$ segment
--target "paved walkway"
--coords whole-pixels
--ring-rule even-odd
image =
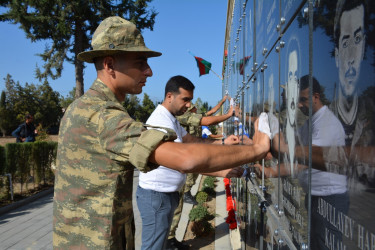
[[[0,250],[7,249],[21,250],[25,249],[32,250],[43,250],[52,249],[52,208],[53,192],[49,193],[28,204],[12,210],[0,216]],[[217,185],[216,214],[218,214],[215,220],[216,226],[216,230],[215,249],[220,249],[224,250],[231,249],[228,226],[225,222],[224,217],[226,217],[225,194],[223,182],[220,177]],[[183,239],[188,223],[188,215],[192,205],[186,202],[183,207],[182,216],[175,236],[179,240]],[[141,221],[136,202],[134,202],[134,207],[136,230],[136,249],[140,249],[141,241]],[[138,172],[135,172],[134,178],[133,195],[134,198],[136,187],[138,183]],[[200,181],[200,177],[196,182],[191,191],[194,196],[197,191]]]

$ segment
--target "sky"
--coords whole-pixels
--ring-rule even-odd
[[[143,93],[147,93],[154,102],[162,102],[164,95],[164,87],[169,78],[176,75],[182,75],[190,79],[196,85],[193,102],[200,98],[211,106],[215,106],[222,96],[222,81],[213,73],[199,77],[199,71],[194,57],[188,51],[212,63],[212,70],[221,75],[223,59],[227,4],[226,0],[155,0],[149,4],[159,13],[156,17],[154,31],[146,30],[142,31],[146,45],[150,49],[164,53],[161,57],[148,59],[154,75],[149,78],[139,98],[143,99]],[[0,91],[5,90],[5,76],[9,74],[22,85],[26,83],[41,84],[35,77],[35,65],[42,66],[43,62],[37,54],[42,53],[47,41],[32,43],[18,25],[4,22],[0,22],[0,30],[3,35],[0,40],[1,55],[0,60]],[[50,86],[65,98],[75,85],[74,65],[65,62],[61,78],[55,80],[49,79]],[[96,78],[96,73],[93,64],[85,64],[84,79],[84,86],[85,92]],[[4,8],[0,8],[0,12],[4,12]]]

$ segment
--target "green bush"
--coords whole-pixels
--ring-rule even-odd
[[[47,141],[37,141],[39,142],[21,143],[9,143],[5,145],[5,148],[0,146],[0,174],[10,173],[12,177],[12,185],[18,181],[21,185],[21,196],[22,194],[22,188],[24,183],[28,189],[28,183],[30,176],[34,176],[34,187],[40,185],[43,180],[45,185],[47,181],[53,181],[54,175],[51,169],[51,165],[55,162],[57,150],[57,142]],[[1,190],[5,193],[10,191]],[[3,194],[2,197],[7,196]],[[4,180],[2,184],[4,186]]]
[[[216,178],[211,176],[207,176],[204,180],[203,185],[203,187],[206,187],[214,189],[215,187],[215,180]]]
[[[196,237],[201,237],[209,235],[212,231],[213,233],[213,228],[211,224],[207,221],[203,221],[203,220],[201,221],[194,221],[191,229],[193,233]]]
[[[207,201],[208,197],[208,194],[206,192],[200,191],[199,191],[196,196],[196,201],[200,204],[202,204]]]
[[[209,195],[215,195],[215,182],[216,178],[214,177],[209,176],[204,179],[202,187],[202,191],[207,193]]]
[[[5,145],[5,154],[6,158],[5,173],[10,173],[14,178],[17,169],[17,165],[18,161],[17,160],[19,152],[19,148],[17,144],[18,143],[9,143]]]
[[[0,146],[0,175],[4,175],[5,173],[5,166],[6,162],[5,153],[5,148],[2,146]]]
[[[53,177],[53,173],[51,170],[51,165],[54,164],[56,158],[57,144],[56,142],[44,141],[36,141],[38,142],[34,142],[32,152],[34,163],[35,183],[39,183],[43,180],[44,184],[46,184],[46,181],[52,179]]]
[[[199,203],[196,207],[192,208],[189,214],[189,220],[192,221],[198,221],[206,219],[209,215],[209,213],[206,207],[205,207],[200,204]]]
[[[17,163],[17,168],[16,175],[18,178],[21,184],[21,196],[22,194],[22,188],[24,183],[26,183],[26,189],[27,187],[27,181],[30,176],[31,172],[31,166],[33,165],[32,152],[32,147],[33,143],[31,142],[26,142],[24,143],[16,143],[18,150],[19,153],[17,159],[16,157]]]

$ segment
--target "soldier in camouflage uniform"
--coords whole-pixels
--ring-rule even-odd
[[[153,74],[146,60],[150,57],[160,56],[161,53],[150,50],[145,45],[141,34],[135,25],[119,17],[109,17],[99,25],[92,38],[92,50],[80,53],[77,59],[95,64],[97,79],[85,94],[70,105],[65,113],[60,125],[59,141],[56,164],[53,215],[53,245],[55,249],[134,249],[134,221],[132,207],[132,199],[133,171],[134,167],[145,173],[161,165],[185,172],[211,172],[231,168],[262,158],[269,149],[269,136],[259,131],[255,146],[222,146],[191,144],[179,145],[173,141],[176,137],[174,132],[168,129],[156,130],[147,130],[145,125],[132,119],[122,105],[126,94],[140,94],[148,77]],[[199,153],[204,153],[205,157],[201,157]]]
[[[148,171],[153,168],[146,162],[150,154],[161,141],[174,139],[173,133],[162,133],[157,130],[145,130],[144,125],[131,119],[119,100],[123,100],[125,93],[119,93],[113,90],[114,84],[108,84],[107,77],[98,70],[98,77],[90,88],[85,94],[70,105],[61,121],[57,159],[57,168],[55,184],[54,209],[54,222],[53,243],[55,248],[61,249],[76,248],[103,249],[134,249],[134,221],[132,209],[132,186],[134,166],[143,171]],[[127,45],[120,45],[121,34],[128,34],[129,46],[144,57],[160,56],[161,53],[152,51],[146,48],[139,32],[134,25],[118,17],[114,17],[104,20],[94,34],[92,42],[93,51],[80,53],[78,59],[91,63],[95,57],[114,54],[119,50],[108,51],[105,49],[117,46],[125,50]],[[147,63],[146,59],[137,59],[142,65],[141,71],[145,72],[141,81],[145,81],[147,77],[153,74]],[[140,93],[142,85],[140,85],[130,93]]]

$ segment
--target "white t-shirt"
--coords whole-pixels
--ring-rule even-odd
[[[312,117],[312,145],[324,147],[335,146],[345,146],[345,132],[342,125],[338,119],[327,106],[322,106]],[[311,171],[311,194],[317,196],[326,196],[336,194],[341,194],[347,192],[347,176],[325,171],[321,171],[313,168]],[[299,131],[303,145],[308,145],[308,134],[309,126],[308,119],[302,127],[301,127]],[[306,170],[301,173],[299,177],[305,190],[307,190],[308,176],[308,170]]]
[[[161,192],[174,192],[180,190],[184,184],[186,179],[186,175],[180,172],[163,166],[159,166],[158,168],[149,172],[145,173],[140,172],[139,179],[139,184],[142,188],[156,191]],[[174,141],[181,143],[183,137],[187,134],[186,130],[182,127],[175,117],[162,105],[158,105],[149,118],[146,122],[146,124],[164,127],[172,129],[176,132],[178,138]]]
[[[202,126],[202,136],[203,138],[207,138],[212,134],[208,127],[206,126]]]

